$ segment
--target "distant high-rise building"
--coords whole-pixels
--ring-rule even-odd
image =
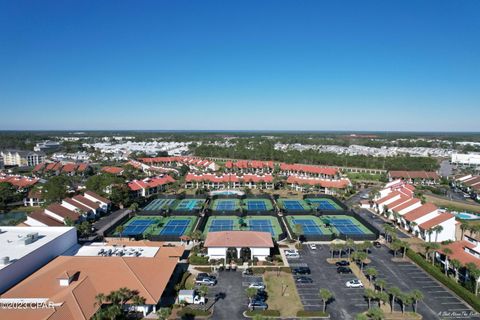
[[[40,143],[37,143],[35,147],[34,146],[34,151],[40,152],[41,151],[52,151],[56,150],[60,148],[60,143],[58,142],[48,140]]]
[[[4,151],[0,151],[0,157],[2,157],[4,166],[18,166],[22,167],[27,166],[34,166],[45,161],[45,155],[43,152],[39,152],[19,150],[8,150]]]

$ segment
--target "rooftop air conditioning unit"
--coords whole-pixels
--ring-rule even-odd
[[[10,260],[9,256],[3,256],[5,257],[0,257],[0,265],[5,265],[9,264]]]

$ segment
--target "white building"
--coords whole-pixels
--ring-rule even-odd
[[[451,161],[454,165],[455,164],[466,166],[480,166],[480,154],[458,154],[456,153],[451,155]]]
[[[35,166],[45,161],[46,158],[44,152],[38,152],[18,150],[8,150],[6,151],[0,151],[0,155],[3,159],[4,165],[7,166],[18,166],[22,167],[27,166]]]
[[[209,259],[223,259],[227,263],[232,259],[239,259],[248,260],[256,258],[260,261],[264,261],[267,257],[271,255],[271,250],[274,246],[271,234],[267,232],[247,231],[221,231],[217,232],[208,232],[204,245],[207,249]]]
[[[56,257],[77,244],[77,233],[75,228],[71,227],[12,227],[0,226],[0,293],[4,292],[21,281]]]

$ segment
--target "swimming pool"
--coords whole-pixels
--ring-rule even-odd
[[[217,190],[219,191],[214,191],[210,192],[210,196],[219,195],[236,195],[241,196],[245,194],[244,192],[235,190]]]
[[[477,215],[464,212],[460,213],[456,213],[456,218],[464,220],[480,220],[480,216]]]

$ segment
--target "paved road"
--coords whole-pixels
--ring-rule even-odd
[[[443,177],[447,177],[453,174],[453,169],[454,167],[450,164],[449,160],[443,160],[440,164],[439,174]]]
[[[245,293],[244,280],[241,271],[232,272],[234,271],[222,271],[224,272],[219,272],[217,276],[218,282],[216,286],[210,288],[208,298],[215,300],[215,296],[219,297],[215,304],[214,311],[212,319],[224,320],[225,319],[243,319],[243,312],[248,308],[248,299]]]
[[[377,215],[366,209],[360,208],[362,209],[357,209],[354,211],[370,223],[375,227],[382,233],[384,233],[384,229],[385,221]],[[396,231],[398,239],[399,238],[409,238],[410,236],[398,230]]]
[[[348,207],[352,207],[354,205],[359,204],[361,200],[365,200],[361,198],[363,197],[363,196],[368,194],[372,189],[373,188],[367,188],[360,191],[345,201],[345,203]]]

